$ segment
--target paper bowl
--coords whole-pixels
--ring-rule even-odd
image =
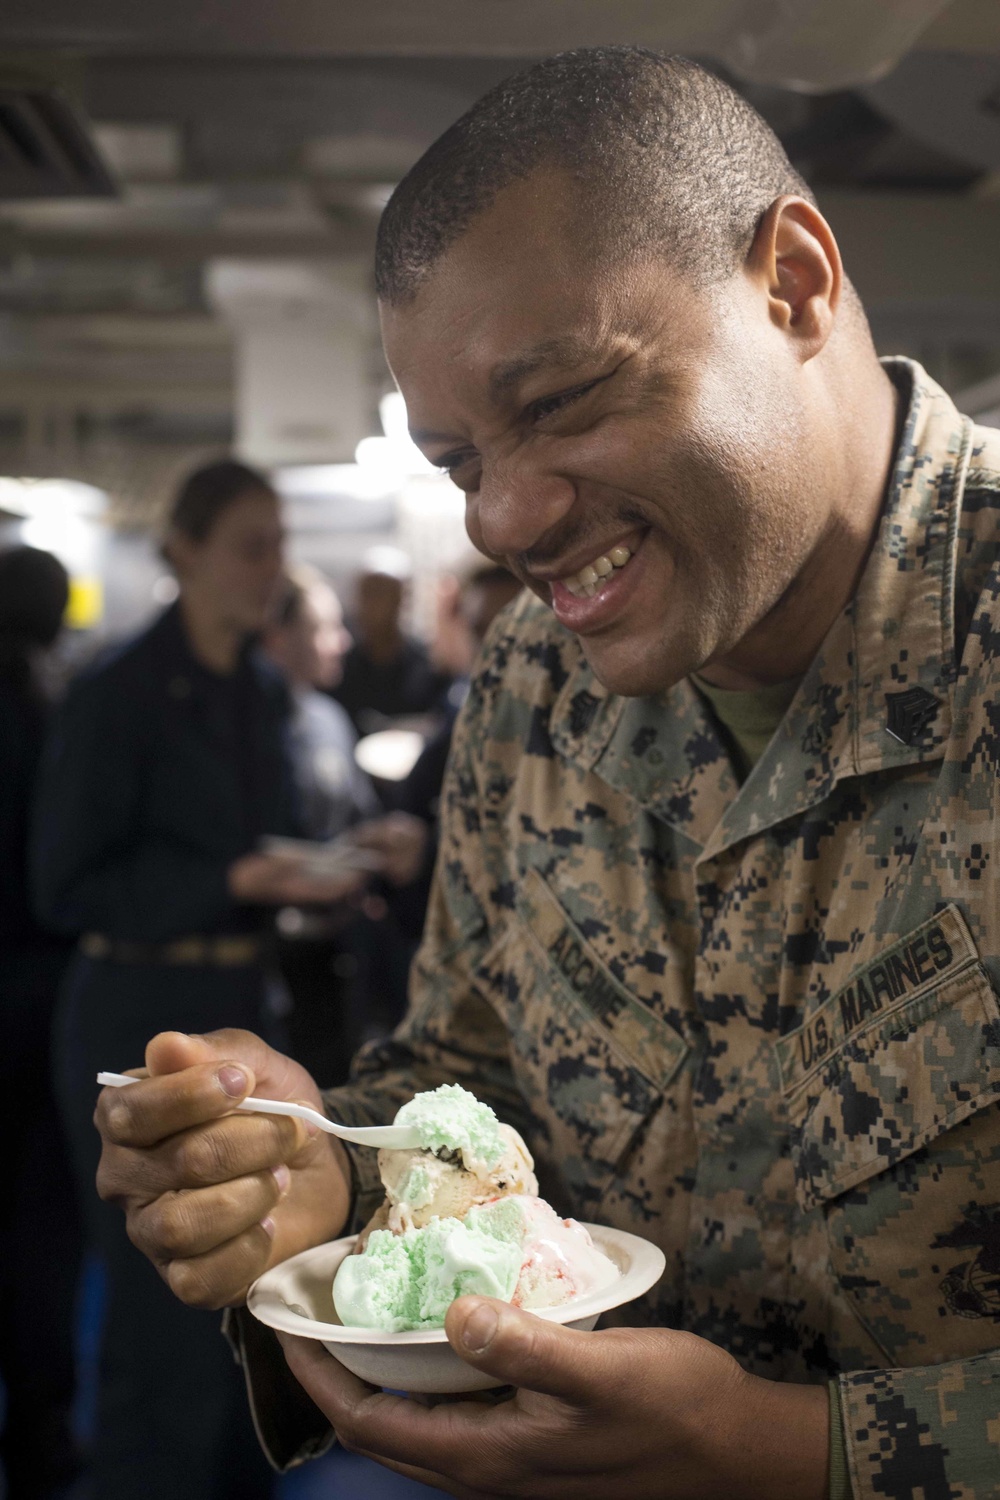
[[[350,1253],[357,1237],[351,1236],[310,1249],[275,1266],[256,1281],[249,1291],[247,1307],[258,1320],[276,1330],[321,1341],[328,1352],[359,1378],[375,1386],[406,1392],[457,1394],[492,1388],[502,1383],[466,1364],[452,1349],[442,1329],[390,1332],[341,1325],[331,1299],[334,1275],[342,1260]],[[576,1329],[591,1330],[601,1314],[645,1294],[661,1277],[665,1268],[665,1256],[655,1245],[634,1235],[603,1226],[586,1225],[595,1243],[622,1271],[618,1281],[599,1292],[551,1309],[532,1309],[535,1315]]]

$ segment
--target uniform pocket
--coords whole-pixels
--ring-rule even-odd
[[[805,1211],[821,1209],[826,1219],[831,1267],[858,1314],[890,1361],[902,1365],[960,1357],[995,1346],[1000,1297],[993,1313],[985,1303],[977,1319],[961,1309],[955,1288],[976,1256],[975,1235],[986,1258],[1000,1228],[1000,1164],[1000,1006],[958,910],[951,906],[903,941],[928,958],[929,968],[915,967],[917,983],[894,996],[887,989],[873,1016],[859,1012],[856,983],[833,997],[802,1031],[778,1044],[799,1202]],[[935,981],[929,935],[938,945],[940,971]],[[899,943],[880,963],[889,979]]]
[[[510,1038],[512,1065],[520,1089],[544,1133],[548,1162],[570,1186],[580,1207],[598,1204],[610,1179],[629,1152],[636,1135],[676,1075],[689,1049],[683,1038],[631,994],[592,949],[539,874],[527,873],[515,897],[515,918],[485,956],[476,977],[503,1018]]]

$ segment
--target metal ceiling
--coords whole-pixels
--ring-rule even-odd
[[[970,342],[967,382],[989,374],[987,344],[1000,346],[995,190],[1000,171],[1000,6],[992,0],[646,0],[294,0],[174,0],[170,6],[137,5],[134,0],[6,0],[0,12],[0,84],[28,75],[45,98],[67,98],[89,123],[93,157],[118,185],[118,199],[30,197],[0,203],[0,470],[25,461],[13,412],[37,434],[49,420],[64,435],[78,433],[77,459],[85,468],[102,422],[117,442],[175,444],[179,453],[229,436],[233,395],[232,336],[205,300],[205,270],[217,260],[319,265],[353,278],[370,253],[378,214],[392,184],[435,136],[483,91],[529,58],[568,46],[627,41],[699,55],[734,78],[780,134],[797,165],[813,181],[849,253],[849,266],[886,336],[921,353],[920,338]],[[386,378],[373,335],[357,377],[371,388],[371,410]],[[948,286],[941,286],[943,244],[951,242]],[[33,441],[31,463],[45,465],[45,444]]]

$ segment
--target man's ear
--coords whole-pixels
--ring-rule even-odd
[[[833,328],[843,288],[843,268],[836,239],[817,207],[801,197],[783,196],[775,200],[762,217],[746,260],[746,271],[766,293],[771,322],[797,341],[802,362],[814,357],[825,345]]]

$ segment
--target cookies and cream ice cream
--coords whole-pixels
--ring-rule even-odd
[[[428,1150],[380,1151],[378,1159],[381,1178],[386,1190],[386,1226],[397,1233],[409,1228],[421,1228],[437,1217],[463,1218],[470,1208],[501,1196],[513,1194],[537,1195],[538,1189],[531,1158],[519,1134],[511,1126],[496,1124],[496,1146],[501,1152],[488,1167],[482,1157],[474,1158],[475,1166],[468,1165],[468,1157],[461,1151],[459,1160],[442,1158]]]
[[[379,1166],[387,1200],[359,1239],[358,1252],[341,1263],[333,1287],[335,1308],[344,1325],[399,1330],[442,1326],[448,1306],[457,1297],[471,1293],[494,1296],[526,1308],[552,1307],[608,1285],[620,1274],[612,1261],[594,1245],[587,1230],[572,1219],[562,1219],[539,1197],[531,1156],[516,1130],[499,1122],[492,1110],[456,1084],[416,1096],[398,1112],[395,1122],[418,1128],[424,1149],[379,1152]]]

